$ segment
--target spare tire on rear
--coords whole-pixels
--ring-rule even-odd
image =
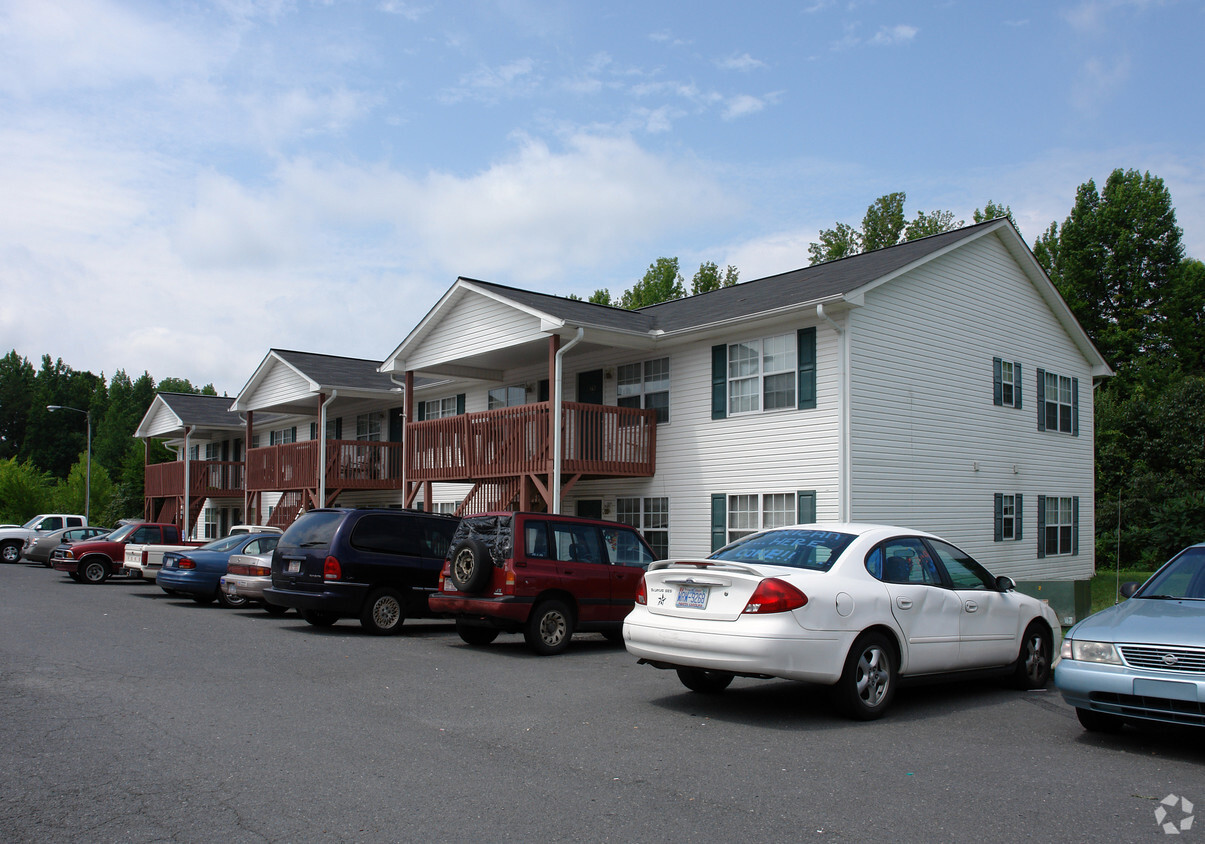
[[[465,539],[454,547],[450,556],[451,581],[457,590],[470,593],[483,591],[490,585],[492,561],[486,544],[476,539]]]

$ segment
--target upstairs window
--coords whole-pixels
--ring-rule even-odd
[[[660,425],[669,421],[669,394],[670,378],[669,357],[647,361],[622,365],[617,368],[617,404],[621,407],[649,409],[656,411],[656,420]]]
[[[449,396],[438,399],[423,401],[418,403],[418,421],[440,419],[465,413],[465,394],[461,393],[453,396]]]
[[[816,407],[816,331],[814,327],[787,334],[712,347],[712,419],[722,419],[730,416],[791,409],[810,409]]]
[[[493,410],[497,408],[519,406],[526,404],[526,388],[522,385],[490,389],[488,393],[488,409]]]
[[[1038,368],[1037,377],[1038,430],[1043,431],[1051,431],[1078,436],[1078,378],[1057,375]]]
[[[361,441],[382,441],[383,413],[379,412],[370,413],[358,415],[356,421],[356,440]]]
[[[1022,408],[1021,372],[1021,366],[1019,362],[1008,361],[998,358],[993,358],[993,394],[994,404],[998,406]]]

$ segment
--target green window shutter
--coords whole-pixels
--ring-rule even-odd
[[[290,433],[291,441],[295,443],[297,442],[297,426],[291,426]]]
[[[342,431],[342,417],[337,417],[335,420],[335,440],[343,440]]]
[[[1003,406],[1002,377],[1002,359],[998,358],[993,358],[993,403],[998,406]]]
[[[816,492],[812,490],[810,491],[797,491],[797,522],[801,524],[806,524],[816,522]]]
[[[1079,436],[1079,405],[1078,382],[1078,378],[1072,378],[1072,432],[1073,436]]]
[[[1037,558],[1043,558],[1046,556],[1045,549],[1045,496],[1039,495],[1037,499]]]
[[[1022,387],[1021,366],[1019,362],[1014,362],[1014,407],[1018,409],[1022,409]]]
[[[1015,500],[1015,512],[1014,535],[1015,540],[1020,541],[1023,537],[1022,529],[1023,523],[1023,495],[1018,493],[1014,496]]]
[[[465,400],[466,394],[462,393],[456,395],[456,415],[462,415],[465,413]]]
[[[1045,369],[1037,368],[1036,391],[1037,415],[1037,426],[1039,431],[1045,431],[1045,392],[1044,383]]]
[[[997,492],[994,496],[994,541],[999,542],[1003,541],[1003,494]]]
[[[1072,498],[1072,555],[1078,555],[1079,551],[1079,509],[1080,498],[1077,496]]]
[[[424,421],[426,418],[426,401],[419,401],[417,404],[417,421]]]
[[[727,345],[722,344],[712,346],[712,419],[726,419],[727,401]]]
[[[310,439],[315,441],[318,437],[317,430],[317,422],[310,422]]]
[[[801,329],[797,332],[798,392],[798,409],[814,409],[816,405],[816,327]]]
[[[711,499],[711,548],[713,552],[724,546],[726,542],[726,494],[712,494]]]

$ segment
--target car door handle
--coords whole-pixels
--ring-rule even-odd
[[[976,612],[978,608],[978,604],[972,600],[967,600],[964,605],[967,612]]]
[[[913,605],[913,600],[903,597],[896,597],[896,603],[899,608],[905,610],[910,609]]]

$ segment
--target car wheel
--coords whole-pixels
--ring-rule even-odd
[[[43,567],[50,568],[52,567],[52,562],[48,559],[41,563]]]
[[[360,622],[364,630],[375,635],[393,635],[400,631],[405,620],[404,605],[401,595],[394,589],[382,588],[370,595],[360,615]]]
[[[68,576],[73,580],[78,583],[82,583],[83,579],[78,571],[71,571],[73,572],[68,572]]]
[[[264,602],[261,605],[268,614],[275,617],[283,616],[288,612],[289,608]]]
[[[216,595],[212,593],[208,594],[193,594],[189,596],[193,601],[199,605],[207,605],[212,604],[215,599]]]
[[[487,546],[479,540],[467,539],[457,545],[452,554],[450,570],[452,583],[460,591],[470,593],[483,591],[490,582],[492,563]]]
[[[835,687],[835,695],[838,704],[849,717],[859,720],[872,720],[882,717],[892,701],[896,690],[897,673],[894,645],[881,633],[866,633],[857,639],[847,655],[842,675]]]
[[[457,633],[464,643],[474,646],[485,646],[495,641],[500,632],[497,628],[467,624],[457,621],[456,626]]]
[[[82,581],[91,584],[97,584],[105,582],[109,576],[109,567],[104,561],[97,559],[90,559],[82,562],[80,566],[80,574]]]
[[[570,609],[560,600],[548,600],[535,607],[528,619],[524,631],[524,636],[528,646],[540,655],[553,655],[561,653],[567,649],[573,632],[574,620]]]
[[[1019,655],[1014,667],[1014,683],[1018,688],[1027,690],[1044,688],[1048,683],[1051,672],[1051,663],[1052,643],[1050,633],[1039,623],[1033,622],[1026,628]]]
[[[224,607],[233,609],[246,607],[249,603],[248,597],[238,595],[231,595],[219,587],[217,591],[217,599],[220,605]]]
[[[339,619],[337,614],[312,610],[302,610],[300,613],[303,619],[312,626],[321,627],[330,627]]]
[[[1077,717],[1082,726],[1088,731],[1104,733],[1118,733],[1122,728],[1124,721],[1121,717],[1112,714],[1099,712],[1091,709],[1076,707],[1076,713]]]
[[[692,691],[705,694],[717,694],[724,691],[734,679],[734,675],[728,672],[710,670],[694,668],[679,668],[676,673],[679,679],[686,687]]]
[[[6,563],[16,563],[20,559],[21,553],[21,543],[11,542],[0,543],[0,558]]]

